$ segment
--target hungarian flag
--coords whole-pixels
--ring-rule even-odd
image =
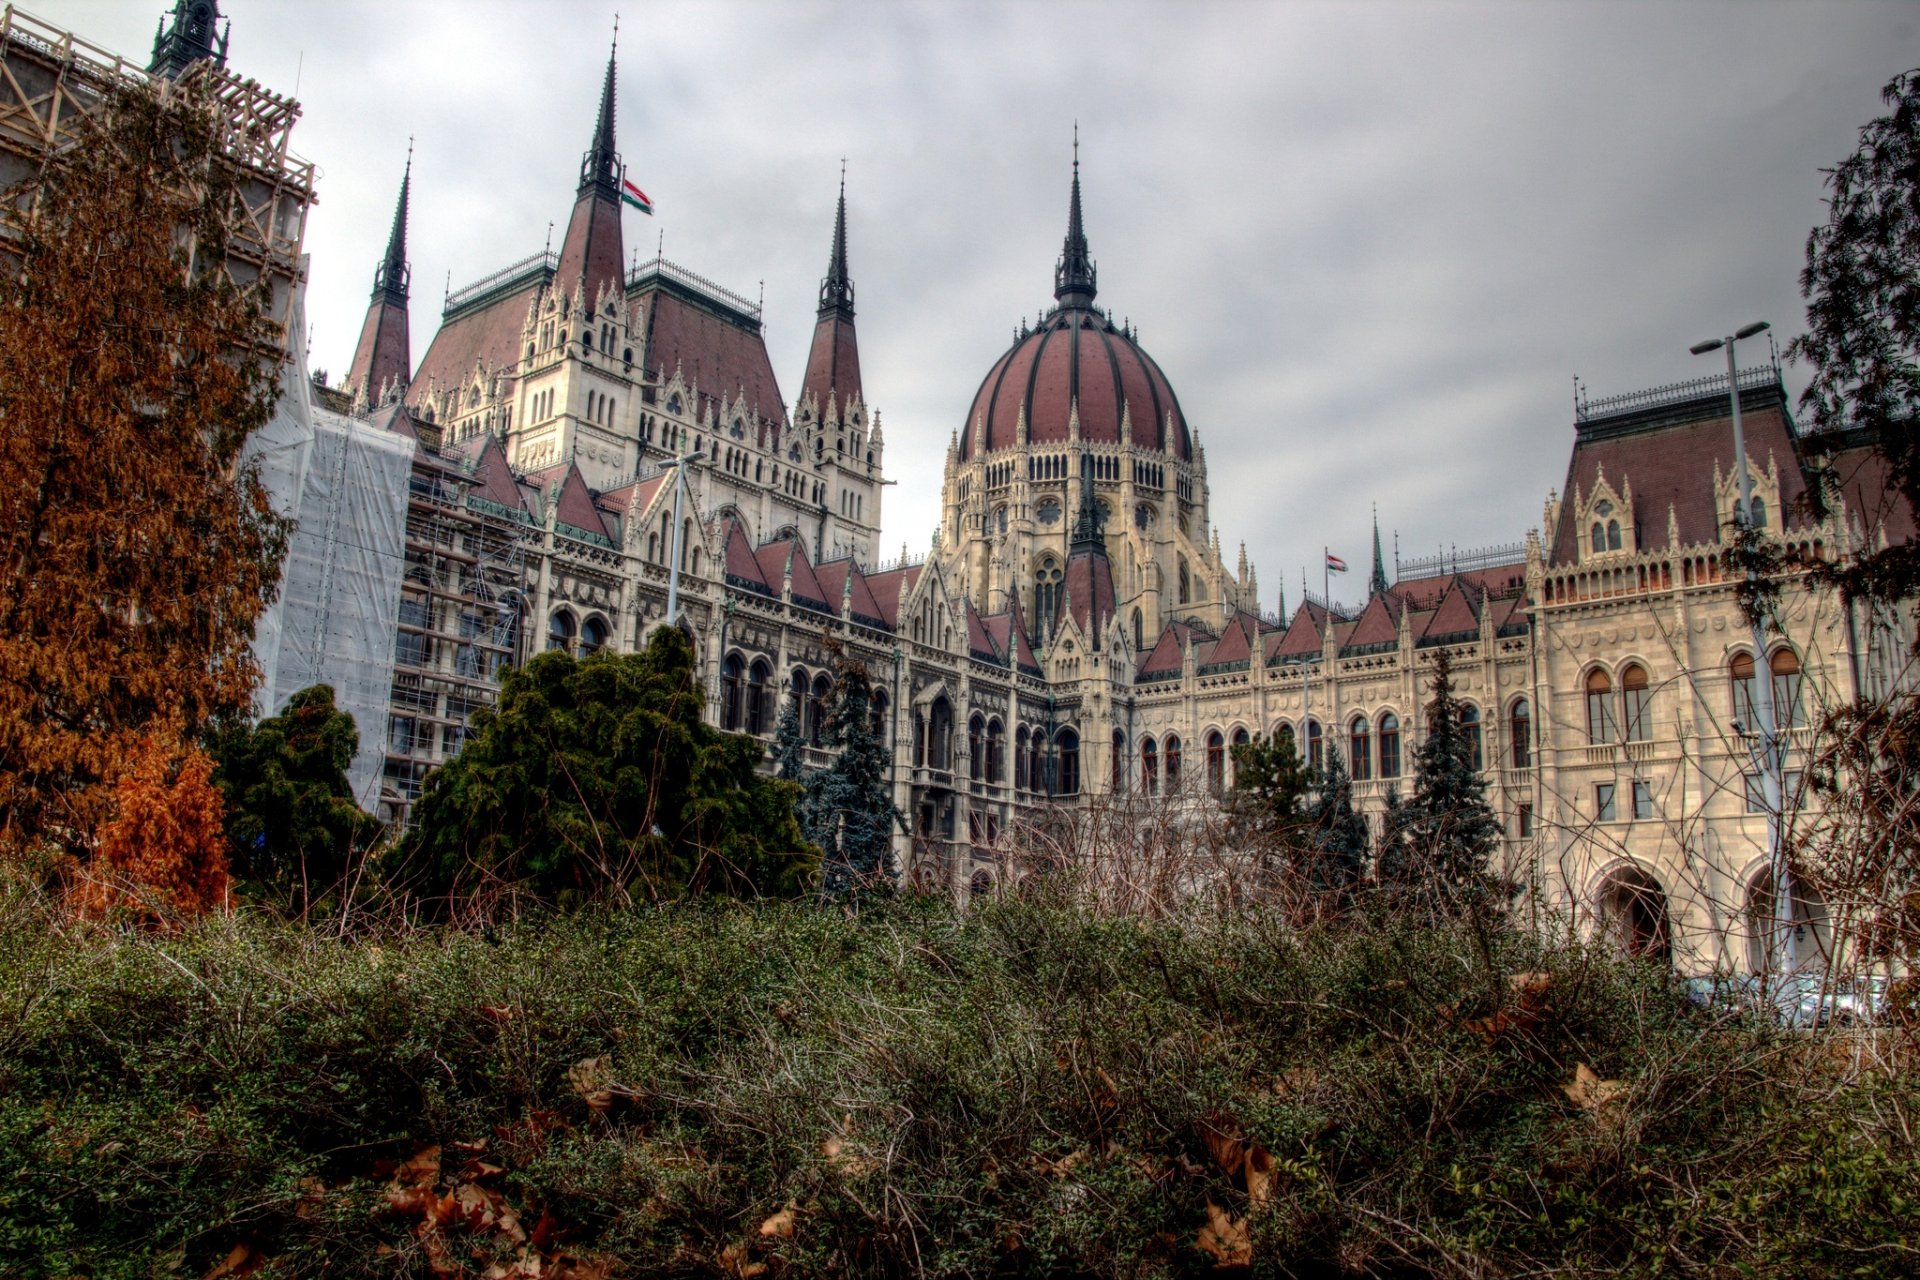
[[[1326,559],[1326,567],[1329,572],[1343,573],[1348,571],[1348,566],[1343,560],[1327,552]]]
[[[653,212],[652,202],[641,189],[623,176],[621,182],[621,190],[620,194],[622,202],[650,216]]]

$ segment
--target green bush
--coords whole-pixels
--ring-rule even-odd
[[[718,902],[535,919],[489,935],[438,927],[352,941],[246,914],[166,937],[63,933],[30,901],[0,905],[0,1267],[7,1276],[205,1274],[242,1245],[289,1275],[479,1274],[538,1256],[548,1275],[987,1274],[1175,1275],[1211,1267],[1201,1232],[1211,1205],[1265,1275],[1897,1275],[1914,1265],[1913,1080],[1837,1069],[1835,1045],[1689,1011],[1659,972],[1502,934],[1487,952],[1461,929],[1370,919],[1299,933],[1261,919],[1155,922],[1101,920],[1058,905],[1006,902],[967,913],[907,899],[854,914],[799,904]],[[1567,1093],[1581,1064],[1622,1093]],[[417,1190],[463,1211],[427,1227]]]

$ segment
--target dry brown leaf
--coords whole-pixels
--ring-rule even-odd
[[[442,1148],[438,1145],[430,1145],[422,1148],[395,1168],[392,1179],[395,1186],[430,1187],[440,1180]]]
[[[1241,1269],[1250,1268],[1252,1263],[1252,1247],[1250,1230],[1246,1222],[1235,1219],[1223,1209],[1210,1201],[1206,1205],[1207,1223],[1199,1230],[1196,1246],[1214,1260],[1214,1270]]]
[[[1266,1149],[1257,1144],[1250,1144],[1247,1150],[1243,1171],[1250,1204],[1257,1208],[1266,1206],[1270,1201],[1275,1177],[1273,1158]]]
[[[265,1263],[265,1257],[249,1244],[242,1242],[235,1245],[224,1258],[205,1274],[204,1280],[224,1280],[251,1275]]]
[[[1621,1100],[1626,1092],[1626,1086],[1622,1081],[1601,1079],[1586,1063],[1576,1063],[1573,1081],[1562,1087],[1563,1092],[1577,1105],[1592,1114],[1599,1114],[1610,1105]]]
[[[510,1022],[516,1014],[513,1007],[505,1005],[484,1005],[479,1007],[479,1012],[484,1016],[495,1023],[504,1024]]]
[[[496,1233],[517,1244],[526,1242],[527,1235],[504,1196],[497,1191],[472,1183],[465,1183],[453,1192],[454,1204],[468,1227],[476,1231]]]
[[[844,1176],[855,1177],[871,1173],[878,1165],[870,1158],[857,1152],[847,1141],[852,1129],[852,1120],[849,1114],[843,1116],[838,1132],[830,1135],[821,1145],[820,1151],[830,1167]]]
[[[568,1078],[570,1086],[596,1114],[604,1114],[613,1106],[615,1080],[610,1056],[599,1056],[581,1060],[568,1069]]]
[[[765,1263],[751,1260],[745,1243],[734,1243],[726,1246],[715,1261],[722,1273],[737,1280],[751,1280],[766,1273],[768,1268]]]
[[[1063,1179],[1072,1175],[1074,1171],[1086,1161],[1087,1153],[1083,1150],[1076,1150],[1058,1159],[1052,1159],[1037,1152],[1033,1158],[1033,1166],[1036,1172],[1058,1179]]]
[[[791,1204],[772,1215],[760,1224],[759,1235],[764,1238],[789,1239],[795,1234],[795,1205]]]
[[[1543,1002],[1552,985],[1552,974],[1545,972],[1521,972],[1508,975],[1508,988],[1519,1000],[1523,1007],[1536,1006]]]

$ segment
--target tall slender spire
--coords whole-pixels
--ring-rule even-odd
[[[845,160],[842,164],[837,212],[828,272],[822,284],[820,294],[819,315],[823,318],[834,312],[843,313],[848,320],[853,317],[854,291],[848,270],[847,251]]]
[[[1385,572],[1376,504],[1373,515],[1373,560],[1369,586],[1370,595],[1385,594],[1389,588]]]
[[[342,385],[362,408],[378,408],[386,396],[405,394],[412,373],[408,310],[410,271],[406,250],[412,147],[411,142],[385,256],[376,268],[370,304],[348,373]]]
[[[228,34],[221,34],[216,41],[215,27],[220,21],[216,0],[176,0],[170,29],[163,20],[155,41],[148,70],[169,78],[176,78],[197,60],[208,59],[223,67],[226,61]]]
[[[614,120],[616,96],[617,27],[616,19],[614,42],[606,68],[596,125],[591,145],[583,157],[579,190],[584,193],[591,187],[600,187],[618,199],[620,172],[620,160],[615,148]]]
[[[558,260],[555,286],[568,293],[578,288],[585,306],[597,307],[605,289],[619,289],[624,281],[625,253],[622,242],[620,187],[623,166],[615,146],[614,116],[616,103],[617,31],[607,64],[592,143],[582,160],[580,182]]]
[[[404,305],[409,297],[410,271],[406,249],[406,236],[409,213],[409,202],[412,143],[410,138],[408,155],[396,206],[385,257],[376,269],[373,290],[374,300],[391,300]]]
[[[1096,270],[1091,258],[1083,224],[1079,175],[1077,121],[1074,126],[1073,159],[1069,222],[1061,259],[1057,265],[1055,297],[1063,306],[1089,307],[1097,293]]]

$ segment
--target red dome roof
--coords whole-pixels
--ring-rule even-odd
[[[1024,336],[995,363],[976,394],[960,437],[960,457],[972,458],[1016,444],[1021,410],[1025,410],[1030,441],[1035,445],[1067,442],[1071,409],[1077,399],[1082,439],[1090,442],[1121,443],[1123,413],[1130,421],[1131,442],[1138,448],[1165,451],[1182,460],[1191,458],[1191,440],[1179,404],[1164,374],[1143,349],[1101,313],[1086,307],[1062,306],[1049,315],[1041,327]],[[1168,412],[1172,417],[1171,438],[1161,444]]]

